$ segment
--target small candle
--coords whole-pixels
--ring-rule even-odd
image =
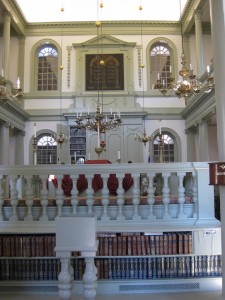
[[[17,86],[17,89],[20,89],[20,79],[19,76],[16,82]]]
[[[207,65],[207,73],[210,73],[210,67],[211,66]]]
[[[74,159],[76,162],[76,150],[74,153]]]
[[[2,77],[4,77],[4,69],[2,67]]]
[[[163,87],[165,84],[165,80],[163,78]]]
[[[161,121],[159,121],[160,123],[159,132],[161,135]]]
[[[190,62],[190,70],[193,70],[192,65]]]
[[[34,123],[34,136],[36,139],[36,123]]]
[[[160,74],[158,72],[157,77],[157,79],[160,80]]]
[[[119,150],[117,151],[118,159],[120,159],[120,151]]]
[[[172,71],[172,66],[170,64],[170,74]]]

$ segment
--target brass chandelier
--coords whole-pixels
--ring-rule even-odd
[[[143,108],[143,114],[144,112],[144,89],[143,74],[143,70],[145,66],[143,62],[143,49],[142,32],[142,19],[141,22],[141,55],[141,60],[142,60],[139,65],[139,67],[141,70],[142,82],[143,90],[142,94]],[[145,127],[145,115],[144,118],[144,126],[143,133],[142,135],[138,134],[135,135],[135,140],[137,140],[141,142],[146,146],[147,142],[149,142],[151,139],[151,137],[147,135]],[[142,11],[143,9],[142,5],[140,3],[139,7],[139,11]]]
[[[180,80],[175,83],[172,74],[172,68],[170,65],[170,70],[169,77],[165,80],[166,79],[160,80],[160,74],[158,74],[158,78],[154,88],[159,90],[163,96],[170,95],[173,91],[178,98],[185,97],[185,98],[194,93],[198,94],[202,90],[208,94],[212,89],[214,84],[212,74],[209,66],[207,66],[207,72],[205,77],[206,81],[206,84],[203,84],[196,76],[193,71],[192,65],[190,63],[190,68],[187,67],[186,58],[184,52],[184,46],[182,26],[182,21],[180,16],[181,30],[182,47],[181,62],[182,67],[179,72]],[[180,3],[180,14],[181,12],[181,1]]]
[[[95,115],[92,116],[89,111],[89,108],[86,116],[83,116],[82,113],[78,114],[78,112],[75,121],[79,128],[85,128],[88,130],[99,133],[99,134],[104,133],[113,129],[120,127],[122,122],[120,112],[113,113],[111,108],[111,112],[108,117],[107,115],[103,113],[103,108],[104,100],[103,102],[102,77],[104,74],[103,69],[105,65],[104,56],[99,54],[99,46],[97,50],[96,60],[97,70],[96,69],[97,75],[97,100],[96,102],[97,106],[96,110]],[[101,28],[100,36],[102,37],[102,23],[99,19],[95,23],[97,30],[97,36],[99,36],[99,28]],[[102,9],[104,4],[101,2],[98,6]]]

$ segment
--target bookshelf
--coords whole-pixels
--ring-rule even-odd
[[[184,279],[214,278],[221,277],[221,270],[222,264],[220,251],[218,247],[217,238],[213,235],[214,247],[219,251],[210,250],[210,232],[195,231],[159,232],[156,234],[147,234],[140,232],[99,233],[97,237],[99,245],[96,255],[95,263],[98,271],[97,275],[99,282],[106,280],[117,282],[121,281],[139,280],[139,282],[150,279],[154,280],[163,279],[177,280]],[[4,281],[42,281],[44,282],[57,281],[58,275],[60,271],[60,261],[55,256],[55,233],[47,234],[38,233],[40,234],[0,234],[0,281],[4,283]],[[84,258],[80,257],[79,252],[72,252],[71,264],[74,270],[74,280],[81,282],[85,267]],[[207,244],[202,242],[204,237],[208,240]],[[204,250],[201,254],[200,245]]]
[[[70,151],[71,163],[75,162],[74,161],[78,162],[82,162],[82,160],[85,160],[86,156],[86,129],[84,128],[72,127],[71,125],[70,130]]]

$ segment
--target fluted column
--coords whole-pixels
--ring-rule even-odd
[[[215,95],[216,104],[217,120],[217,130],[218,152],[218,157],[219,161],[225,161],[225,103],[224,99],[225,91],[225,86],[224,82],[225,74],[225,62],[224,58],[225,48],[225,18],[224,14],[225,8],[225,0],[210,0],[211,25],[213,57],[214,69],[214,76],[216,84]],[[219,190],[220,192],[220,203],[221,217],[222,239],[222,260],[225,261],[225,200],[225,186],[220,186]],[[222,264],[222,294],[221,299],[225,300],[225,264]]]
[[[187,161],[190,162],[196,161],[195,144],[195,135],[193,130],[191,129],[187,129],[185,132],[187,136]]]
[[[199,123],[199,161],[209,161],[209,148],[208,131],[208,124],[206,120],[200,120]]]
[[[3,56],[4,76],[7,78],[9,78],[9,66],[10,48],[10,31],[11,15],[7,12],[5,12],[4,17],[4,21],[3,38],[3,48],[4,46]]]
[[[20,78],[20,82],[21,88],[24,88],[24,69],[25,53],[25,38],[23,37],[22,36],[19,40],[19,53],[18,70],[18,75]]]
[[[19,132],[18,132],[15,137],[15,143],[16,141],[15,150],[15,164],[18,164],[23,165],[24,163],[24,140],[25,132],[21,132],[23,131]],[[18,150],[19,148],[19,152]]]
[[[197,76],[201,76],[204,72],[204,51],[203,45],[202,26],[202,18],[201,20],[202,15],[202,11],[200,10],[195,10],[195,27],[196,45],[197,63]]]
[[[9,143],[9,124],[5,122],[0,125],[0,164],[7,165],[9,165],[9,148],[10,150]]]

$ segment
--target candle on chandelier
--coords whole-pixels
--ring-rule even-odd
[[[162,131],[161,133],[161,121],[159,121],[160,123],[159,132],[161,136]]]
[[[160,73],[157,74],[157,79],[160,80]]]
[[[190,62],[190,70],[193,70],[192,65]]]
[[[4,69],[2,67],[2,77],[4,77]]]
[[[16,82],[17,88],[18,89],[20,89],[20,80],[19,76]]]
[[[210,67],[211,66],[207,65],[207,71],[208,75],[210,72]]]
[[[119,160],[121,156],[120,155],[120,150],[119,151],[118,149],[117,154]]]

